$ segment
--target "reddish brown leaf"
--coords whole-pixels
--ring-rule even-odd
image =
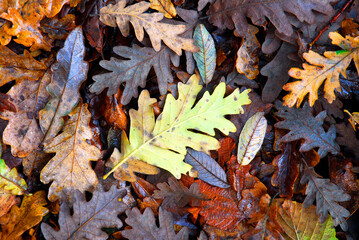
[[[141,212],[143,212],[146,207],[150,207],[155,214],[158,214],[158,209],[163,201],[160,199],[155,199],[152,195],[157,188],[153,185],[150,183],[139,177],[138,176],[136,182],[131,182],[132,187],[136,194],[140,199],[138,199],[138,201]]]
[[[67,14],[62,18],[54,18],[48,19],[50,18],[45,18],[41,23],[41,30],[45,33],[47,33],[50,38],[56,40],[54,39],[59,39],[63,40],[67,38],[68,34],[76,27],[75,22],[75,15],[71,14]]]
[[[225,137],[225,138],[220,139],[220,147],[218,150],[218,163],[223,167],[224,167],[226,162],[230,159],[235,148],[235,141],[233,138],[229,137]]]
[[[124,111],[123,110],[121,102],[122,93],[121,89],[118,89],[117,93],[115,95],[107,96],[106,96],[104,101],[100,108],[100,110],[102,113],[105,119],[109,124],[114,126],[114,127],[122,130],[126,130],[127,126],[127,117]]]
[[[14,104],[10,101],[10,99],[8,95],[3,93],[0,93],[0,112],[2,112],[6,110],[8,111],[15,112],[16,112],[16,108]]]

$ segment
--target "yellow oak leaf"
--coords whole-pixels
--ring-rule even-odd
[[[91,115],[87,108],[87,104],[81,104],[69,114],[69,118],[65,123],[62,129],[62,133],[52,139],[52,141],[44,146],[45,153],[57,153],[43,169],[40,176],[42,182],[47,183],[53,181],[49,190],[49,199],[52,201],[59,198],[62,191],[68,192],[77,189],[82,192],[89,190],[94,190],[98,183],[98,180],[95,173],[91,167],[90,161],[97,161],[101,156],[101,151],[96,147],[86,142],[94,136],[89,125]]]
[[[284,97],[284,105],[291,107],[295,105],[299,107],[305,97],[309,92],[309,103],[312,107],[318,98],[318,90],[325,80],[324,87],[324,96],[331,104],[335,99],[335,95],[334,90],[341,92],[341,88],[339,80],[339,75],[341,74],[346,78],[346,70],[352,60],[354,61],[357,71],[359,71],[359,37],[346,36],[345,38],[336,32],[332,32],[328,34],[332,40],[332,44],[339,46],[343,50],[333,51],[326,51],[323,56],[313,51],[308,52],[302,55],[309,64],[303,63],[303,69],[295,68],[291,68],[288,73],[291,77],[302,80],[285,84],[283,89],[291,92]]]
[[[151,4],[150,8],[154,9],[164,14],[164,17],[169,18],[171,18],[176,17],[177,13],[175,8],[171,0],[150,0]]]

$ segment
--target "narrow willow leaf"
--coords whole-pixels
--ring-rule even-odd
[[[196,62],[202,79],[205,84],[208,84],[212,80],[216,65],[216,51],[213,38],[207,30],[201,23],[195,29],[193,37],[195,41],[195,45],[199,47],[200,51],[192,54]]]
[[[266,131],[267,126],[267,122],[264,116],[264,112],[258,112],[250,118],[247,121],[240,135],[238,144],[237,161],[242,165],[246,165],[250,163],[253,159],[260,148],[263,142]]]
[[[196,151],[191,149],[187,149],[187,154],[185,158],[185,162],[189,164],[195,168],[198,172],[199,174],[198,178],[214,186],[220,187],[222,188],[226,188],[230,187],[230,186],[227,181],[226,173],[216,161],[208,155],[202,152]]]

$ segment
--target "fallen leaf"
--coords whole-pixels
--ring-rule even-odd
[[[0,194],[4,194],[23,195],[27,189],[27,185],[24,179],[19,176],[17,171],[16,168],[11,169],[7,167],[3,159],[0,159]]]
[[[71,3],[70,4],[71,7],[75,7],[82,1],[80,0],[52,0],[47,2],[45,10],[46,17],[51,18],[55,17],[61,10],[63,6],[67,3]]]
[[[350,195],[347,194],[335,184],[330,182],[330,180],[321,178],[321,176],[316,173],[312,167],[310,167],[305,170],[305,173],[302,178],[300,182],[302,184],[308,183],[306,191],[306,197],[303,203],[303,207],[306,208],[312,205],[315,199],[316,201],[316,213],[320,216],[319,221],[323,223],[323,222],[327,220],[328,212],[333,218],[334,226],[338,226],[340,224],[341,227],[345,232],[348,227],[347,222],[344,220],[350,216],[350,212],[342,206],[337,203],[340,202],[344,202],[350,200]]]
[[[122,94],[122,92],[119,88],[118,91],[115,95],[109,96],[106,97],[104,103],[101,105],[100,110],[105,119],[109,124],[114,126],[116,128],[124,130],[127,128],[127,117],[123,109],[123,106],[120,101]]]
[[[88,67],[88,63],[83,60],[85,51],[84,40],[82,33],[82,28],[78,27],[71,32],[67,38],[63,48],[57,53],[57,62],[51,66],[53,74],[51,82],[47,87],[48,92],[51,94],[52,98],[47,104],[45,108],[39,112],[40,127],[45,134],[45,143],[51,140],[61,129],[64,123],[63,117],[67,116],[76,106],[80,99],[79,90],[80,86],[86,79]]]
[[[92,190],[97,186],[98,182],[95,172],[92,170],[90,161],[96,161],[101,157],[101,153],[99,149],[92,145],[88,144],[86,140],[91,139],[93,135],[89,125],[91,115],[87,108],[87,104],[81,104],[69,114],[69,118],[62,129],[62,133],[52,139],[52,141],[44,145],[44,151],[48,153],[57,153],[42,170],[41,173],[40,178],[43,183],[48,183],[52,181],[49,191],[49,199],[52,201],[60,197],[60,192],[65,191],[78,190],[82,192],[88,190]]]
[[[120,56],[124,58],[128,58],[130,60],[122,60],[115,58],[111,58],[111,60],[104,60],[100,61],[100,65],[107,70],[112,72],[93,76],[94,83],[90,86],[90,91],[98,94],[108,87],[107,93],[109,96],[115,94],[122,83],[126,83],[124,90],[122,94],[121,103],[125,105],[129,103],[132,98],[138,96],[138,86],[145,88],[147,77],[152,67],[154,68],[156,74],[160,92],[162,94],[166,94],[168,89],[168,83],[173,83],[173,77],[171,73],[170,66],[171,61],[175,66],[179,66],[179,57],[168,48],[164,47],[157,52],[150,48],[142,48],[134,44],[133,47],[119,46],[113,48],[113,51]]]
[[[164,17],[169,18],[171,18],[176,17],[177,13],[175,8],[171,0],[150,0],[151,4],[150,8],[153,9],[154,9],[164,14]]]
[[[195,44],[200,50],[192,54],[197,64],[201,77],[203,81],[206,85],[212,81],[213,76],[216,66],[216,51],[213,38],[207,30],[203,24],[199,24],[195,29],[193,36],[194,41],[195,39]]]
[[[225,166],[227,161],[231,158],[233,150],[234,151],[236,147],[236,145],[235,140],[230,137],[227,137],[220,139],[220,148],[217,150],[218,154],[218,163],[223,167]]]
[[[142,2],[126,7],[126,0],[122,0],[115,5],[110,4],[100,10],[100,20],[107,25],[114,27],[118,26],[122,34],[126,37],[129,35],[129,22],[134,27],[136,36],[139,41],[142,41],[144,37],[144,28],[149,36],[152,44],[155,51],[160,51],[161,47],[161,40],[178,55],[181,55],[182,49],[193,52],[199,51],[198,49],[194,44],[193,40],[178,36],[186,30],[186,25],[173,25],[160,22],[163,18],[163,13],[143,13],[152,5],[147,2]]]
[[[121,199],[126,195],[126,190],[122,189],[117,189],[115,185],[112,186],[110,190],[106,192],[103,190],[101,185],[99,185],[97,190],[94,192],[90,201],[86,201],[85,195],[79,191],[75,191],[75,201],[72,207],[72,211],[71,212],[70,207],[65,201],[60,205],[59,220],[60,231],[57,231],[49,225],[45,223],[41,223],[41,230],[47,240],[69,239],[82,239],[105,240],[109,237],[101,228],[109,228],[113,227],[120,228],[123,226],[122,222],[118,217],[118,215],[124,212],[127,207]]]
[[[153,212],[150,208],[147,208],[142,215],[137,208],[133,208],[126,211],[127,218],[126,218],[125,222],[133,228],[131,229],[122,231],[122,235],[126,238],[131,239],[155,240],[162,239],[184,240],[188,239],[188,232],[187,228],[183,228],[177,233],[175,232],[174,227],[174,223],[173,218],[171,213],[161,208],[160,207],[159,214],[159,223],[160,227],[157,227]]]
[[[211,4],[216,0],[199,0],[198,3],[198,5],[197,10],[199,11],[203,10],[205,6],[209,3]]]
[[[43,32],[48,34],[48,36],[52,39],[58,39],[62,40],[66,39],[69,33],[70,32],[76,27],[75,20],[75,15],[71,14],[68,14],[61,18],[45,18],[41,23],[41,27],[40,27]]]
[[[258,40],[255,35],[260,30],[252,25],[248,25],[248,29],[246,35],[243,37],[241,46],[238,50],[237,54],[236,67],[237,71],[242,74],[245,74],[247,78],[251,79],[255,79],[259,73],[258,66],[259,61],[258,54],[258,53],[260,49],[260,44]]]
[[[283,89],[291,92],[284,97],[284,104],[290,107],[295,106],[299,107],[305,97],[309,92],[309,103],[311,107],[318,98],[318,90],[325,80],[324,89],[325,93],[324,96],[331,104],[335,99],[335,90],[341,93],[341,88],[339,80],[339,75],[341,74],[346,78],[346,70],[353,59],[357,70],[359,72],[358,53],[359,40],[350,36],[343,37],[338,33],[332,32],[328,35],[332,40],[332,44],[338,46],[343,50],[333,51],[326,51],[323,56],[313,51],[302,54],[306,61],[307,60],[309,64],[303,64],[303,69],[295,68],[291,68],[288,73],[291,77],[302,80],[300,81],[291,82],[284,85]]]
[[[189,164],[199,173],[198,178],[212,185],[217,187],[226,188],[230,187],[227,181],[227,177],[225,172],[223,168],[210,156],[202,152],[199,152],[188,148],[184,161]]]
[[[17,239],[21,239],[21,236],[24,232],[40,223],[43,217],[48,213],[48,209],[43,206],[47,204],[46,199],[46,195],[45,191],[39,191],[31,195],[25,195],[20,207],[14,205],[11,209],[9,213],[5,215],[0,218],[1,230],[0,235],[0,239],[11,239],[15,240]]]
[[[8,111],[12,112],[16,112],[16,107],[10,100],[10,96],[6,94],[2,93],[0,93],[0,112]]]
[[[327,155],[328,151],[333,154],[337,154],[341,151],[338,145],[335,141],[336,130],[333,124],[326,133],[322,127],[325,116],[326,118],[326,113],[324,110],[315,117],[312,116],[312,110],[306,102],[302,108],[290,108],[282,105],[280,101],[275,102],[275,106],[279,111],[276,115],[285,120],[279,122],[274,125],[276,128],[287,129],[291,131],[280,139],[281,142],[289,142],[301,139],[305,140],[300,148],[300,152],[305,152],[318,147],[318,153],[321,159]]]
[[[145,207],[150,207],[152,210],[156,215],[158,214],[158,210],[162,202],[162,199],[156,199],[152,196],[154,192],[154,191],[158,189],[153,185],[147,181],[139,177],[138,176],[136,182],[131,182],[131,185],[133,189],[136,194],[142,201],[141,202],[138,198],[138,208],[139,206],[141,212],[142,212],[147,208]]]
[[[353,18],[347,18],[349,19],[344,19],[341,23],[341,31],[342,35],[347,36],[345,35],[349,35],[353,37],[354,37],[358,36],[358,32],[359,24],[353,21]]]
[[[179,96],[177,100],[170,94],[167,95],[166,102],[162,113],[155,122],[152,104],[157,101],[150,97],[148,91],[143,90],[139,98],[139,111],[131,109],[130,114],[131,121],[129,141],[123,133],[122,144],[123,150],[121,153],[121,160],[116,162],[109,162],[109,166],[113,168],[106,176],[120,168],[127,160],[138,159],[150,164],[167,170],[173,174],[176,178],[180,178],[181,173],[185,173],[189,171],[192,176],[195,175],[191,166],[183,162],[187,147],[206,152],[219,148],[219,142],[213,137],[215,128],[226,134],[235,130],[235,126],[229,121],[223,117],[225,115],[238,113],[242,111],[242,105],[249,104],[248,94],[249,90],[244,91],[240,95],[238,89],[224,99],[225,86],[224,82],[217,86],[212,95],[206,92],[194,107],[197,96],[202,87],[199,83],[199,77],[194,74],[186,84],[179,83]],[[187,129],[194,129],[202,133],[195,133]],[[206,132],[208,135],[201,134]]]
[[[243,86],[245,86],[249,88],[258,88],[258,84],[254,81],[250,79],[249,79],[243,74],[239,74],[235,69],[234,71],[229,74],[228,74],[226,78],[221,80],[222,81],[226,83],[226,85],[228,85],[234,89]]]
[[[197,201],[203,199],[203,196],[199,192],[198,184],[193,182],[189,189],[184,186],[182,182],[172,177],[168,179],[168,185],[166,182],[157,184],[157,188],[160,190],[155,190],[152,196],[156,199],[163,199],[161,206],[163,209],[168,210],[179,208],[183,208],[185,206],[191,201]]]
[[[18,55],[5,46],[0,46],[0,87],[7,83],[14,80],[18,81],[23,80],[30,80],[35,81],[39,79],[44,73],[47,69],[46,63],[39,62],[33,58],[29,52],[25,50],[23,55]]]
[[[264,116],[264,112],[259,112],[249,118],[243,128],[241,133],[239,137],[238,143],[237,160],[240,165],[248,165],[253,159],[261,147],[266,132],[267,126],[267,121]]]
[[[8,213],[8,212],[12,207],[14,205],[20,203],[20,199],[16,198],[16,196],[11,194],[6,194],[2,193],[1,195],[0,193],[0,218],[4,215]]]
[[[353,129],[351,125],[343,123],[335,125],[338,133],[338,135],[336,139],[336,142],[340,145],[345,147],[346,152],[350,152],[354,154],[355,157],[359,159],[359,150],[358,145],[359,147],[359,141],[356,137],[355,131]]]

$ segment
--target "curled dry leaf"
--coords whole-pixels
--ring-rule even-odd
[[[325,92],[324,96],[331,104],[335,99],[335,90],[341,93],[341,88],[339,80],[339,75],[341,74],[346,78],[346,70],[353,59],[357,70],[359,73],[359,39],[347,35],[345,38],[335,31],[328,34],[332,40],[332,44],[339,46],[343,50],[335,51],[326,51],[323,56],[313,51],[302,54],[306,61],[307,60],[309,64],[303,63],[303,69],[295,68],[291,68],[288,73],[291,77],[302,80],[300,81],[291,82],[284,85],[283,89],[291,92],[283,98],[285,105],[291,107],[295,105],[299,107],[305,97],[309,92],[309,103],[311,107],[318,98],[318,90],[325,80],[324,87]]]
[[[219,142],[213,137],[215,128],[226,134],[235,131],[235,127],[231,122],[224,118],[225,115],[232,114],[237,114],[242,111],[242,105],[249,104],[248,94],[249,90],[244,91],[240,94],[238,89],[228,96],[224,98],[226,84],[222,83],[217,86],[211,96],[207,91],[194,107],[197,96],[202,87],[199,83],[199,76],[193,75],[186,84],[178,83],[178,90],[179,97],[176,99],[168,93],[163,111],[155,122],[155,118],[152,105],[157,101],[150,97],[147,90],[142,91],[139,100],[139,110],[130,109],[131,124],[129,141],[125,134],[122,135],[121,154],[120,160],[115,162],[110,161],[108,165],[113,168],[106,176],[119,169],[129,160],[139,159],[149,164],[168,170],[177,178],[189,171],[192,176],[196,175],[192,168],[189,164],[183,162],[187,147],[206,152],[219,148]],[[195,128],[198,132],[188,131]]]
[[[151,4],[150,8],[154,9],[164,14],[164,17],[169,18],[177,17],[176,16],[177,14],[176,9],[171,1],[172,0],[150,0]]]
[[[114,184],[109,191],[105,192],[100,184],[98,185],[98,189],[94,192],[90,201],[86,201],[85,195],[79,191],[75,191],[75,201],[72,207],[74,211],[71,213],[70,207],[65,201],[60,205],[59,220],[60,231],[57,231],[47,224],[42,222],[41,228],[42,232],[47,240],[53,240],[66,239],[70,240],[83,239],[104,240],[108,239],[108,235],[101,228],[109,228],[113,227],[120,228],[123,226],[122,222],[117,216],[126,210],[127,206],[121,199],[126,195],[126,189],[117,189]]]
[[[199,47],[200,51],[193,53],[193,56],[197,64],[198,69],[202,79],[205,84],[207,84],[212,81],[213,76],[216,66],[216,51],[213,38],[207,30],[204,25],[199,24],[195,29],[193,36],[194,41],[195,39],[195,45]]]
[[[88,63],[83,60],[85,51],[84,40],[81,27],[78,27],[70,33],[66,40],[63,48],[57,53],[57,62],[51,66],[53,73],[51,82],[47,88],[52,97],[44,109],[40,111],[39,115],[41,128],[45,135],[44,143],[45,143],[52,139],[61,129],[64,123],[63,117],[67,116],[76,106],[80,99],[79,90],[80,86],[86,79],[88,67]]]
[[[100,109],[105,119],[109,124],[114,126],[115,128],[125,130],[127,127],[127,117],[124,111],[123,110],[123,106],[120,101],[121,99],[122,93],[121,89],[118,89],[118,91],[115,95],[107,96],[103,104],[101,104]]]
[[[151,5],[151,3],[145,2],[141,2],[125,7],[126,3],[126,0],[122,0],[115,5],[110,4],[100,10],[100,20],[107,25],[114,27],[118,26],[121,32],[125,37],[129,35],[129,29],[130,31],[129,22],[134,27],[136,36],[139,41],[142,41],[144,37],[144,29],[148,34],[155,51],[160,51],[161,47],[161,40],[178,55],[181,55],[182,49],[193,52],[199,51],[198,49],[194,44],[194,40],[178,36],[186,30],[186,25],[173,25],[161,22],[160,22],[163,18],[163,13],[144,13]]]
[[[340,225],[343,230],[346,231],[348,227],[347,222],[344,220],[350,216],[350,212],[342,206],[337,203],[340,202],[344,202],[350,200],[351,197],[336,185],[333,183],[331,183],[329,179],[323,179],[320,175],[316,174],[313,168],[309,166],[306,170],[300,182],[304,184],[308,183],[306,191],[306,197],[303,203],[304,208],[311,206],[315,199],[316,203],[317,214],[320,215],[320,223],[326,221],[329,213],[333,219],[334,225],[336,226]]]
[[[259,112],[249,118],[243,128],[241,133],[239,137],[238,145],[237,158],[239,165],[248,165],[253,159],[261,147],[266,132],[267,126],[267,121],[264,116],[264,112]]]
[[[196,151],[191,149],[187,149],[187,154],[185,158],[185,162],[189,164],[199,173],[198,178],[212,185],[217,187],[226,188],[230,187],[227,181],[227,177],[225,172],[223,168],[210,156],[202,152]],[[222,143],[221,146],[222,149]]]
[[[9,213],[5,215],[0,218],[1,230],[0,235],[0,239],[19,239],[24,232],[40,223],[43,217],[48,213],[48,209],[43,206],[47,204],[46,199],[46,195],[45,191],[39,191],[31,195],[25,195],[20,207],[14,205],[11,209]]]
[[[146,47],[142,48],[134,44],[132,48],[125,46],[118,46],[113,48],[113,51],[120,56],[124,58],[128,58],[130,60],[121,60],[113,57],[109,60],[104,60],[100,61],[100,65],[107,70],[112,72],[96,75],[92,79],[96,82],[90,86],[90,91],[98,94],[108,87],[107,95],[111,95],[115,94],[122,83],[126,83],[124,90],[122,94],[121,103],[125,105],[129,103],[132,98],[138,96],[138,86],[145,88],[147,77],[152,67],[155,71],[156,74],[160,92],[163,95],[167,93],[168,87],[168,83],[173,83],[173,77],[170,68],[171,61],[174,66],[179,66],[179,56],[166,47],[161,48],[160,50],[156,52],[151,48]]]
[[[257,28],[252,25],[248,25],[248,29],[246,34],[243,38],[241,46],[238,50],[237,54],[236,67],[237,71],[242,74],[244,74],[250,79],[255,79],[259,73],[258,66],[259,61],[258,54],[258,53],[260,49],[260,44],[255,35],[259,31],[258,28]]]
[[[188,231],[186,227],[182,228],[176,235],[174,228],[174,223],[173,218],[171,213],[161,208],[160,207],[159,214],[159,223],[160,227],[156,227],[156,221],[153,213],[150,208],[146,208],[143,214],[136,208],[132,208],[131,210],[126,210],[126,223],[132,227],[132,229],[122,231],[122,235],[128,239],[149,240],[163,240],[167,239],[180,240],[188,240]]]
[[[326,133],[323,127],[322,127],[324,119],[326,116],[326,111],[323,111],[315,117],[312,116],[312,110],[307,103],[301,108],[290,108],[285,106],[279,101],[275,102],[275,107],[281,111],[276,114],[285,120],[276,123],[275,126],[277,128],[283,128],[291,131],[280,139],[281,142],[289,142],[301,139],[305,140],[300,148],[300,152],[305,152],[318,147],[318,153],[321,158],[325,157],[329,151],[333,154],[338,154],[340,151],[339,145],[335,142],[336,130],[333,124]]]
[[[93,134],[89,125],[91,115],[87,108],[87,104],[81,104],[69,114],[69,118],[62,129],[62,133],[57,136],[44,146],[45,153],[57,153],[42,170],[40,177],[42,182],[47,183],[53,181],[49,190],[49,198],[51,201],[60,197],[60,192],[64,191],[79,190],[83,192],[87,190],[92,190],[97,186],[98,182],[95,172],[91,169],[90,161],[97,161],[101,156],[101,151],[96,147],[87,143],[87,140],[91,139]]]
[[[4,160],[0,158],[0,195],[3,194],[7,194],[20,195],[24,194],[27,188],[27,185],[24,179],[19,176],[17,171],[16,168],[11,169],[7,167]]]

